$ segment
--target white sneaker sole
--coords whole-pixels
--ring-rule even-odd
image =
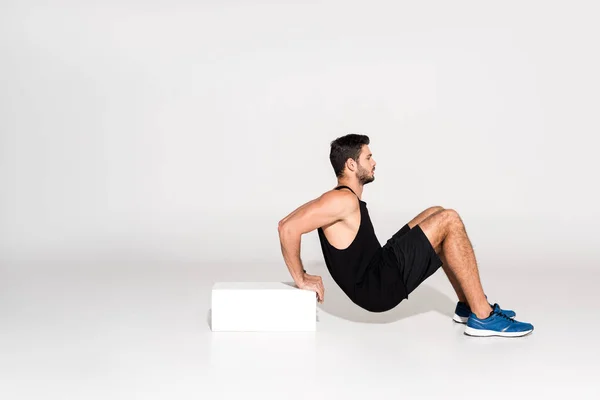
[[[462,317],[458,315],[455,313],[453,317],[453,321],[459,323],[466,324],[468,320],[468,317]]]
[[[533,329],[525,331],[519,332],[503,332],[487,330],[479,329],[472,328],[467,326],[464,333],[469,336],[480,337],[500,336],[501,337],[519,337],[527,335],[533,331]]]

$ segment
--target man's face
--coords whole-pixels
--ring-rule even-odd
[[[363,145],[358,161],[358,167],[356,173],[358,179],[361,184],[366,184],[371,182],[375,180],[374,173],[376,163],[368,146],[369,145]]]

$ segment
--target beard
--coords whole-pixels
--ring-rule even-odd
[[[359,166],[358,171],[357,177],[360,183],[360,184],[364,185],[374,181],[375,177],[367,170]]]

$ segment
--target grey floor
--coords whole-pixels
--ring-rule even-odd
[[[289,280],[285,267],[278,263],[225,264],[119,256],[2,263],[0,289],[0,399],[239,399],[252,395],[262,399],[413,398],[463,398],[467,396],[497,399],[544,398],[600,399],[598,331],[600,327],[598,308],[600,275],[595,260],[552,260],[504,264],[488,262],[481,275],[490,300],[517,311],[518,318],[535,324],[534,334],[523,338],[470,338],[463,334],[464,326],[450,321],[456,299],[441,270],[424,283],[411,297],[389,313],[373,314],[361,311],[344,297],[319,262],[307,263],[309,272],[323,275],[327,291],[325,303],[319,306],[317,333],[213,333],[210,329],[210,288],[214,281]]]

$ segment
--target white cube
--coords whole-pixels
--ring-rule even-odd
[[[316,292],[297,288],[293,283],[275,282],[218,282],[213,285],[212,294],[211,327],[212,331],[316,331]]]

